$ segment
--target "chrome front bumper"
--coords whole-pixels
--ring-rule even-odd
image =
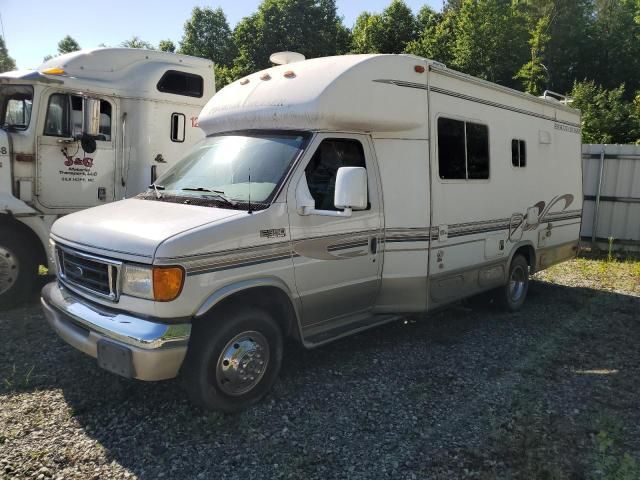
[[[100,366],[120,375],[151,381],[173,378],[177,376],[186,354],[192,324],[166,324],[155,322],[132,316],[122,312],[97,306],[84,301],[56,282],[46,284],[42,291],[41,301],[47,321],[62,339],[77,349],[97,359]],[[113,359],[114,350],[118,355],[118,359]],[[107,354],[111,358],[104,358]]]

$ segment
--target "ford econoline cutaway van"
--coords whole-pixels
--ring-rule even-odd
[[[191,400],[206,407],[228,411],[242,409],[263,397],[274,383],[281,365],[284,338],[290,337],[311,348],[416,312],[427,312],[468,296],[493,289],[506,308],[518,310],[526,298],[530,274],[576,255],[582,208],[580,114],[558,99],[538,98],[453,71],[438,63],[408,55],[349,55],[284,64],[244,77],[218,92],[198,116],[207,138],[138,197],[70,214],[55,222],[51,232],[51,254],[58,267],[58,279],[44,288],[41,299],[49,323],[67,343],[96,358],[99,366],[120,375],[143,380],[162,380],[182,375]]]

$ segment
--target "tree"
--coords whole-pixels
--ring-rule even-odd
[[[453,52],[453,45],[455,45],[456,33],[457,11],[449,7],[436,21],[426,21],[425,17],[419,14],[418,19],[419,25],[423,25],[422,31],[417,39],[409,43],[406,48],[406,52],[441,62],[447,65],[453,65],[454,61]]]
[[[335,0],[263,0],[256,13],[244,18],[237,24],[233,34],[238,51],[238,56],[233,64],[244,74],[269,66],[269,55],[275,52],[287,50],[300,52],[309,58],[347,53],[350,40],[349,32],[342,23],[342,19],[337,15]]]
[[[216,64],[228,66],[232,64],[236,51],[233,41],[232,34],[225,15],[221,8],[216,9],[195,7],[192,12],[191,18],[185,23],[183,39],[180,43],[180,53],[210,59]]]
[[[8,51],[5,44],[4,38],[0,36],[0,73],[8,71],[16,70],[16,65],[14,59],[9,56]]]
[[[63,39],[58,42],[58,54],[62,55],[63,54],[69,53],[80,50],[81,48],[77,41],[70,36],[71,35],[66,35]]]
[[[176,47],[173,41],[166,39],[168,40],[161,40],[159,43],[158,49],[161,51],[174,53],[176,49]]]
[[[524,20],[517,10],[518,3],[513,3],[503,0],[463,0],[461,7],[456,13],[455,40],[453,47],[453,64],[463,72],[509,86],[515,86],[513,75],[525,61],[527,54],[527,32]]]
[[[640,140],[640,117],[637,113],[637,107],[634,103],[625,101],[625,88],[624,83],[616,88],[608,90],[592,81],[576,82],[571,93],[573,100],[572,106],[581,110],[582,128],[582,143],[632,143]]]
[[[547,68],[543,62],[546,47],[551,38],[548,32],[550,21],[550,16],[543,16],[537,23],[532,33],[529,43],[531,47],[531,60],[522,66],[514,78],[522,80],[525,91],[534,95],[539,95],[547,84],[549,78]]]
[[[416,19],[411,10],[403,0],[392,0],[380,15],[363,12],[356,20],[353,32],[352,45],[352,50],[357,53],[400,53],[404,51],[408,43],[416,39],[417,27]]]
[[[121,47],[129,48],[146,49],[153,50],[154,48],[150,43],[143,40],[136,36],[132,36],[131,38],[121,43]]]
[[[623,80],[626,85],[630,97],[640,86],[640,32],[640,26],[633,18],[640,13],[640,3],[636,0],[596,0],[596,14],[593,26],[594,52],[592,74],[594,79],[605,88],[614,88]]]

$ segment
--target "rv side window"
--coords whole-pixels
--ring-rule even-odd
[[[511,144],[512,152],[512,165],[515,167],[526,167],[526,145],[524,140],[513,139]]]
[[[440,179],[453,179],[472,180],[489,178],[489,152],[488,127],[484,125],[441,117],[438,121],[438,153],[439,173]]]
[[[83,101],[81,96],[61,94],[52,94],[50,97],[45,122],[44,135],[50,136],[69,137],[79,137],[82,133],[83,111]],[[100,113],[99,134],[96,139],[99,141],[111,141],[111,124],[112,110],[109,102],[102,100],[100,102]]]
[[[169,70],[161,78],[157,85],[157,89],[161,92],[194,97],[199,98],[203,96],[203,86],[204,82],[202,76],[173,70]]]
[[[351,139],[325,139],[319,146],[306,168],[305,173],[309,190],[315,201],[315,208],[321,210],[337,210],[334,205],[334,195],[337,170],[341,167],[366,167],[364,152],[362,145],[359,141]]]

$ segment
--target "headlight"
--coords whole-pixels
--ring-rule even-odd
[[[150,267],[128,264],[124,264],[122,271],[122,293],[127,295],[159,301],[170,301],[175,299],[180,293],[183,285],[184,277],[184,272],[182,268],[178,267]]]

